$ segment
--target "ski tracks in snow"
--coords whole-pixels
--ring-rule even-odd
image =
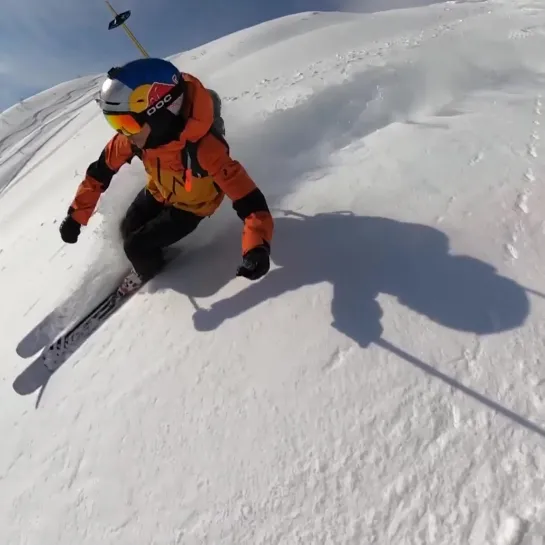
[[[31,172],[42,164],[49,154],[37,160],[36,155],[56,138],[60,141],[51,149],[50,153],[56,151],[66,143],[67,138],[58,139],[60,135],[68,135],[66,129],[77,117],[82,115],[82,107],[92,101],[95,93],[96,81],[92,80],[84,89],[76,88],[68,92],[55,103],[46,103],[25,120],[17,129],[4,135],[0,134],[0,195],[9,189]],[[85,123],[86,124],[94,118],[94,111],[92,115]],[[57,113],[62,105],[61,114]],[[5,123],[9,125],[7,120],[2,119]]]
[[[539,157],[538,145],[540,140],[540,130],[543,104],[542,94],[538,94],[534,102],[534,117],[532,130],[528,140],[526,148],[527,166],[526,170],[522,177],[523,183],[522,189],[517,196],[515,204],[516,210],[520,217],[516,224],[511,236],[510,242],[506,243],[505,247],[508,257],[514,260],[519,258],[519,251],[517,247],[517,243],[525,231],[523,218],[530,213],[530,200],[532,193],[532,185],[536,182],[536,177],[532,166]]]
[[[376,66],[383,66],[386,56],[390,61],[400,55],[404,55],[408,51],[415,50],[428,41],[439,39],[444,35],[454,31],[465,22],[467,18],[458,18],[450,21],[442,21],[432,28],[423,30],[416,35],[412,32],[398,36],[384,43],[374,44],[363,49],[353,49],[346,51],[338,52],[333,58],[316,60],[303,69],[299,69],[289,76],[282,77],[278,76],[271,79],[265,78],[255,84],[254,89],[248,89],[237,95],[226,96],[221,99],[226,103],[238,101],[242,99],[255,100],[264,99],[272,90],[281,93],[274,104],[273,111],[291,109],[302,101],[306,100],[312,92],[308,89],[304,92],[296,87],[303,82],[320,81],[322,85],[330,86],[336,83],[342,83],[351,78],[355,73]],[[479,15],[487,15],[489,10],[485,10]],[[333,73],[340,81],[331,79]],[[451,7],[447,6],[444,12],[449,12]],[[477,15],[472,14],[472,19]]]

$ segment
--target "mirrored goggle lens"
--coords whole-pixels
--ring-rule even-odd
[[[128,136],[137,134],[142,130],[142,126],[129,114],[105,114],[106,119],[110,125],[115,131],[120,132]]]

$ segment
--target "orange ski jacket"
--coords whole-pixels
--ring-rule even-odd
[[[200,216],[211,216],[220,205],[225,195],[229,197],[237,214],[244,223],[242,238],[242,254],[260,245],[270,247],[274,225],[265,197],[241,164],[230,156],[229,147],[224,138],[213,130],[214,109],[211,95],[199,80],[190,74],[183,73],[185,88],[181,114],[186,121],[177,139],[155,148],[141,150],[132,145],[129,139],[121,134],[114,135],[104,148],[98,160],[90,164],[69,208],[69,213],[80,225],[86,225],[93,214],[101,194],[107,189],[113,177],[125,163],[129,163],[136,155],[142,160],[147,176],[146,188],[159,202],[185,210]]]

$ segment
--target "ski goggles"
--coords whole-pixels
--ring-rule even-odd
[[[117,132],[125,135],[126,136],[130,136],[138,134],[143,129],[143,125],[130,113],[104,113],[105,117],[110,126]]]

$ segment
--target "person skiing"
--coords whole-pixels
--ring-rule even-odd
[[[109,125],[116,131],[95,162],[91,163],[60,226],[60,233],[64,242],[73,244],[77,242],[82,227],[87,225],[101,196],[121,167],[136,157],[142,160],[147,176],[147,182],[128,207],[120,226],[124,252],[133,267],[128,281],[135,287],[157,274],[165,264],[163,249],[192,233],[203,219],[213,215],[227,194],[238,217],[243,221],[242,242],[242,261],[235,274],[255,281],[268,273],[274,224],[265,196],[239,162],[231,157],[228,143],[225,138],[219,98],[215,92],[207,89],[197,77],[179,70],[171,62],[156,58],[144,58],[110,69],[101,89],[97,101]]]

